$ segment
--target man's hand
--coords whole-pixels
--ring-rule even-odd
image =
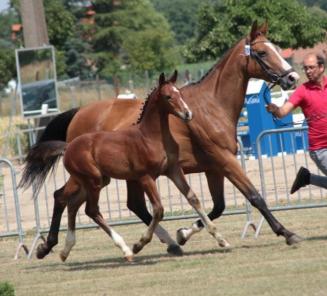
[[[278,116],[278,112],[279,108],[278,106],[272,103],[271,103],[267,105],[266,108],[267,112],[271,113],[275,116],[277,117]]]

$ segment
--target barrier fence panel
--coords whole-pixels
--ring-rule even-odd
[[[312,173],[321,174],[317,167],[311,159],[308,152],[307,131],[307,127],[288,128],[267,130],[259,134],[256,142],[258,153],[258,160],[262,195],[266,200],[270,209],[274,211],[307,208],[326,207],[327,203],[324,192],[322,188],[310,185],[302,188],[292,195],[290,195],[290,189],[298,171],[301,166],[308,168]],[[277,155],[269,158],[262,154],[260,147],[263,140],[268,141],[271,148],[272,138],[276,138],[281,152]],[[257,229],[256,236],[259,235],[264,219],[262,218],[259,223]]]
[[[0,158],[0,176],[1,180],[0,185],[0,237],[18,236],[19,242],[13,259],[17,259],[19,254],[20,249],[23,248],[25,254],[28,254],[28,250],[24,242],[24,234],[22,226],[21,214],[20,211],[21,211],[19,199],[17,191],[16,180],[16,174],[14,168],[12,164],[8,159]]]

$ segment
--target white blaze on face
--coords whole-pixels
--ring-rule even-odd
[[[291,69],[292,68],[290,64],[283,59],[281,55],[278,52],[274,46],[269,42],[265,42],[265,45],[271,49],[276,55],[280,61],[284,71],[287,71]],[[297,72],[293,71],[288,74],[288,77],[292,77],[295,81],[298,81],[300,77],[299,76]]]
[[[192,113],[188,106],[182,98],[181,97],[181,101],[183,108],[184,106],[184,109],[188,111],[190,118],[192,118]],[[179,95],[180,91],[174,86],[172,88],[174,92],[178,93]]]
[[[284,71],[287,71],[292,68],[288,62],[286,62],[278,52],[274,46],[269,42],[265,42],[264,44],[272,50],[276,55],[280,61]]]

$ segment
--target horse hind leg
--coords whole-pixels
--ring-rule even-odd
[[[133,253],[129,247],[128,247],[123,238],[108,225],[99,210],[98,201],[101,188],[100,186],[95,186],[97,187],[90,190],[88,188],[88,195],[86,204],[85,213],[97,224],[111,237],[115,245],[122,250],[125,259],[130,262],[133,261]]]
[[[163,207],[161,203],[159,194],[156,188],[156,185],[154,180],[149,176],[144,176],[140,181],[151,203],[153,210],[153,217],[151,222],[148,227],[146,232],[142,235],[141,239],[133,246],[133,253],[135,254],[141,251],[145,245],[149,243],[152,239],[154,231],[163,217]]]
[[[67,200],[65,198],[64,193],[65,187],[66,187],[68,183],[67,182],[64,186],[54,192],[54,202],[53,213],[50,227],[46,242],[39,244],[36,251],[36,256],[38,259],[42,259],[47,255],[48,255],[54,246],[57,245],[58,241],[58,235],[60,227],[61,219],[63,213],[65,209],[67,204]]]
[[[213,220],[220,217],[223,212],[225,208],[224,191],[224,182],[223,184],[224,177],[222,174],[210,173],[206,172],[206,175],[208,183],[209,190],[212,197],[214,207],[208,215],[209,219]],[[179,245],[183,245],[195,234],[201,231],[205,227],[201,219],[199,219],[193,222],[191,227],[185,227],[178,229],[176,235],[177,241]],[[220,245],[223,247],[225,245]]]
[[[85,195],[82,188],[81,188],[78,193],[68,197],[68,202],[67,206],[68,210],[68,228],[66,237],[65,241],[65,245],[63,249],[59,254],[60,258],[63,262],[65,262],[69,255],[71,250],[72,249],[76,242],[75,230],[76,228],[76,216],[78,211],[80,207],[85,201]]]
[[[304,240],[298,236],[294,233],[286,229],[274,216],[268,208],[265,201],[255,188],[251,182],[245,174],[242,169],[235,156],[228,161],[225,169],[226,171],[226,176],[240,191],[244,196],[248,199],[252,206],[256,207],[266,220],[273,231],[277,236],[283,235],[288,245],[292,245]]]
[[[152,217],[148,210],[146,206],[145,200],[144,191],[141,185],[138,181],[127,181],[127,204],[128,208],[138,216],[145,224],[149,226],[152,220]],[[183,251],[177,243],[171,237],[165,228],[163,228],[159,223],[154,232],[162,243],[168,244],[167,251],[168,253],[175,256],[183,256]]]

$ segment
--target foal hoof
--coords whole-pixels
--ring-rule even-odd
[[[231,246],[227,240],[223,239],[224,240],[220,240],[218,243],[219,246],[225,249],[230,249],[231,247]]]
[[[133,262],[133,260],[134,256],[132,255],[127,255],[124,257],[127,262]]]
[[[65,262],[67,258],[67,257],[63,252],[62,250],[59,255],[59,256],[63,263],[64,262]]]
[[[176,240],[179,245],[186,245],[184,244],[188,241],[187,240],[183,232],[183,231],[187,229],[185,228],[181,228],[177,230],[176,235]]]
[[[304,240],[303,238],[295,234],[291,235],[290,237],[286,238],[286,241],[287,245],[293,245],[298,243]]]
[[[36,256],[38,259],[42,259],[47,255],[48,255],[50,251],[46,245],[46,244],[41,243],[43,244],[39,244],[36,251]]]
[[[179,245],[175,244],[170,244],[172,245],[169,245],[167,249],[167,253],[174,256],[183,256],[183,251]]]

